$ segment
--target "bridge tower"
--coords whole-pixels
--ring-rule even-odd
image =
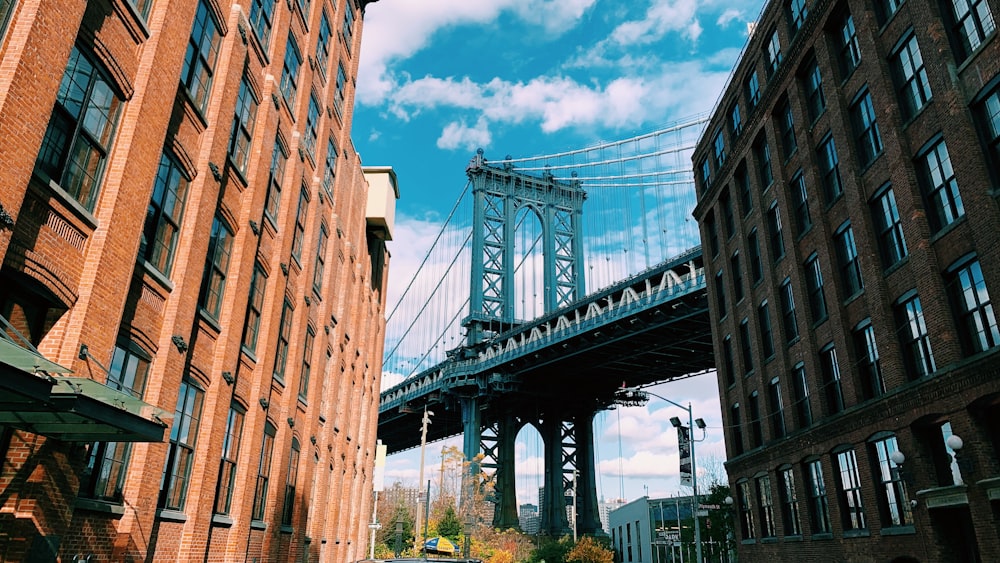
[[[585,295],[582,242],[582,209],[586,194],[579,181],[559,181],[548,170],[540,176],[532,176],[514,170],[509,160],[497,165],[488,163],[480,148],[465,170],[473,186],[474,205],[470,313],[463,323],[467,331],[467,347],[472,348],[517,325],[520,320],[515,318],[515,236],[518,213],[524,209],[532,212],[540,219],[543,268],[543,307],[547,314]],[[464,455],[471,462],[482,451],[484,466],[494,469],[496,508],[494,527],[507,528],[518,526],[514,470],[514,443],[519,429],[530,421],[539,429],[545,446],[545,478],[541,510],[541,532],[556,536],[570,533],[572,523],[567,520],[567,497],[576,509],[576,526],[580,533],[595,534],[601,531],[597,504],[592,425],[595,409],[568,408],[551,404],[507,406],[496,420],[484,421],[481,416],[483,396],[462,397]],[[479,474],[478,463],[470,463],[470,471]],[[486,436],[481,432],[486,422]]]

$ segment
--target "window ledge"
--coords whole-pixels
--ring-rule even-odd
[[[259,520],[252,520],[250,524],[250,530],[258,530],[260,531],[267,530],[268,526],[266,522]]]
[[[294,528],[292,526],[284,524],[280,526],[280,533],[285,534],[290,534],[294,532]]]
[[[218,320],[211,315],[207,310],[199,305],[198,312],[199,317],[205,326],[206,325],[212,329],[217,333],[221,333],[221,326]]]
[[[757,543],[757,540],[753,538],[748,538],[750,539],[743,539],[741,542],[742,545],[753,545]]]
[[[970,66],[971,62],[978,58],[978,55],[983,52],[987,45],[992,42],[998,33],[995,29],[989,36],[984,39],[976,49],[969,53],[965,60],[960,64],[956,70],[956,74],[961,74]]]
[[[957,218],[949,224],[943,227],[935,233],[931,235],[930,240],[931,244],[934,244],[944,237],[949,233],[954,230],[960,225],[965,223],[967,216],[964,214]]]
[[[166,509],[158,509],[156,512],[156,519],[160,521],[183,523],[187,521],[188,517],[184,512],[176,510]]]
[[[110,515],[116,518],[123,516],[125,512],[125,508],[122,504],[111,501],[78,497],[73,507],[76,509],[99,513]]]
[[[769,544],[778,543],[778,539],[779,538],[771,536],[773,537],[765,537],[760,539],[760,543],[763,544]]]
[[[33,173],[42,183],[48,186],[59,202],[66,206],[69,211],[75,215],[82,221],[92,230],[96,230],[99,225],[97,218],[73,197],[61,187],[61,185],[42,172],[35,170]],[[100,197],[100,193],[98,193],[98,198]]]
[[[211,522],[212,526],[220,527],[224,527],[228,528],[233,526],[234,522],[232,518],[227,515],[217,513],[213,515]]]
[[[869,529],[856,529],[854,530],[844,530],[843,536],[845,539],[858,538],[866,538],[871,536]]]
[[[812,534],[811,539],[815,541],[818,540],[833,540],[833,534],[829,532],[824,532],[820,533]]]
[[[897,526],[882,528],[880,532],[880,536],[890,536],[911,535],[916,534],[916,528],[912,525],[907,525],[903,526]]]
[[[969,506],[969,501],[967,491],[967,485],[955,485],[938,487],[917,491],[916,496],[922,500],[928,509],[940,508],[958,506]]]
[[[803,540],[803,536],[801,535],[794,535],[790,536],[785,536],[782,541],[789,542],[802,542]]]
[[[164,289],[169,292],[172,292],[174,288],[173,282],[165,275],[157,269],[148,261],[141,259],[139,261],[147,275],[151,278]]]

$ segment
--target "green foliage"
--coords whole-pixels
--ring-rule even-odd
[[[544,537],[539,537],[539,545],[531,554],[527,563],[566,563],[566,557],[572,547],[572,540],[568,537],[563,537],[558,540]]]
[[[437,531],[438,535],[446,537],[454,542],[458,543],[463,534],[463,527],[455,511],[454,507],[448,506],[445,511],[443,516],[437,524]]]

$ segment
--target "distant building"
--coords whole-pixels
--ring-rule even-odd
[[[651,499],[645,496],[620,506],[609,513],[609,524],[611,540],[616,563],[637,563],[641,562],[670,563],[695,560],[695,535],[691,496],[668,497]],[[730,507],[703,505],[699,521],[703,557],[705,561],[729,561],[735,543],[726,520],[730,517]]]
[[[385,296],[393,212],[399,190],[391,167],[364,168],[350,138],[364,11],[370,0],[289,1],[209,0],[4,1],[0,1],[0,309],[0,555],[3,561],[355,561],[367,553],[384,332]]]
[[[614,499],[606,500],[602,499],[599,503],[599,513],[602,529],[606,532],[610,534],[610,522],[609,517],[611,512],[628,503],[625,499]]]
[[[533,504],[523,504],[519,506],[519,526],[522,532],[528,535],[536,535],[539,530],[539,515],[538,506]]]
[[[416,487],[405,487],[399,482],[395,482],[391,487],[384,489],[380,496],[380,501],[385,506],[390,506],[395,507],[402,506],[411,511],[416,511],[420,490]]]
[[[694,215],[700,223],[728,454],[727,471],[737,501],[740,562],[803,561],[987,561],[1000,555],[1000,526],[996,517],[1000,492],[1000,332],[992,299],[1000,296],[1000,51],[996,22],[1000,8],[998,0],[771,1],[766,5],[692,156],[699,199]]]

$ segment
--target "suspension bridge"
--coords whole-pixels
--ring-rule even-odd
[[[434,423],[426,428],[430,442],[462,434],[466,460],[481,459],[471,471],[484,470],[492,479],[496,528],[517,527],[514,455],[514,439],[525,425],[535,426],[544,442],[544,493],[540,508],[541,532],[557,535],[571,532],[566,513],[567,497],[576,507],[578,533],[601,532],[596,492],[593,425],[595,413],[615,407],[614,391],[622,385],[639,386],[688,377],[713,369],[712,342],[698,229],[690,214],[696,202],[690,159],[707,117],[697,116],[642,135],[555,154],[490,161],[480,149],[465,168],[468,181],[422,261],[395,302],[388,318],[378,435],[392,453],[419,446],[423,411],[434,409]]]

